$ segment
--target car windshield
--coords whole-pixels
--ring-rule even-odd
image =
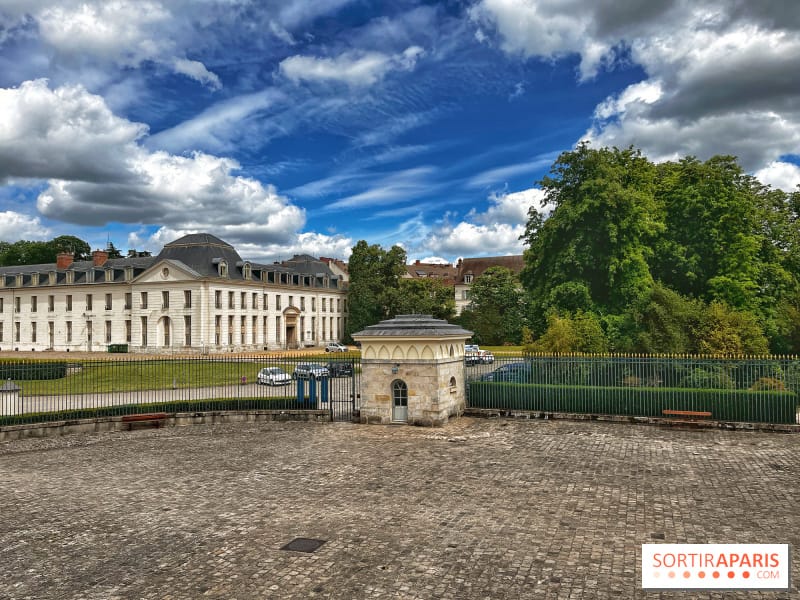
[[[272,375],[279,374],[283,374],[283,371],[279,368],[268,368],[263,371],[267,374],[274,374]]]

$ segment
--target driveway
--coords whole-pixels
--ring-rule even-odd
[[[450,599],[547,598],[654,598],[641,590],[640,555],[642,543],[788,543],[800,548],[800,464],[797,435],[718,431],[694,431],[614,424],[549,421],[511,421],[462,418],[441,429],[325,423],[276,423],[189,427],[18,441],[0,444],[0,546],[2,553],[0,597],[9,599],[220,598],[446,598]],[[682,598],[790,598],[789,591],[664,594]],[[325,541],[314,553],[280,549],[296,537]],[[800,563],[794,553],[792,597],[797,597]]]

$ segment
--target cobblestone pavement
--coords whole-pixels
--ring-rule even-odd
[[[797,435],[666,429],[616,424],[462,419],[442,429],[324,423],[281,423],[189,427],[17,441],[0,445],[0,599],[218,598],[444,598],[452,599],[581,598],[797,598],[800,578],[800,464]],[[791,543],[794,551],[791,592],[644,593],[641,589],[640,559],[641,543]],[[286,551],[279,548],[298,537],[326,540],[315,553]]]

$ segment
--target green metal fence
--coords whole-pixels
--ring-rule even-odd
[[[97,360],[0,360],[0,425],[18,424],[153,412],[197,412],[217,410],[247,410],[251,409],[284,410],[306,409],[329,410],[333,420],[347,420],[359,405],[360,359],[356,353],[322,354],[316,355],[290,356],[286,355],[221,357],[159,358],[122,356]]]
[[[698,356],[594,355],[542,355],[497,358],[492,365],[467,366],[468,407],[476,408],[658,417],[686,417],[678,413],[701,413],[693,416],[707,416],[715,420],[766,423],[794,424],[798,422],[798,392],[800,388],[800,360],[796,357],[720,357]]]

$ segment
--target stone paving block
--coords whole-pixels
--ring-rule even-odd
[[[791,592],[680,593],[665,598],[797,598],[800,565],[796,551],[800,546],[800,464],[797,435],[715,430],[689,431],[611,423],[460,418],[442,429],[325,423],[248,423],[184,427],[23,440],[0,444],[0,599],[242,598],[554,599],[655,598],[641,590],[640,559],[642,543],[790,543],[794,549]],[[280,550],[296,537],[326,540],[314,553]]]

